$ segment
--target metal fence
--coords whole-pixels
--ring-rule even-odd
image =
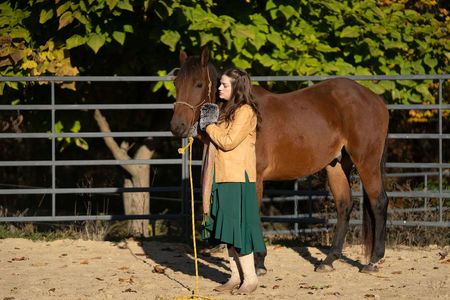
[[[39,166],[51,167],[51,187],[41,188],[0,188],[0,195],[51,194],[52,215],[44,216],[0,216],[0,222],[30,222],[104,220],[145,219],[155,220],[162,219],[188,219],[190,215],[187,183],[188,173],[188,162],[186,156],[174,159],[124,160],[56,160],[56,139],[61,138],[146,137],[173,137],[170,131],[138,131],[102,133],[104,132],[57,133],[55,129],[55,112],[60,111],[106,109],[111,110],[150,110],[173,109],[173,104],[56,104],[55,85],[60,82],[153,82],[174,80],[169,76],[116,76],[82,76],[78,77],[0,77],[0,82],[48,82],[50,91],[50,104],[22,105],[0,105],[0,111],[35,111],[42,110],[51,112],[51,131],[47,133],[0,133],[0,139],[41,138],[51,139],[51,160],[28,160],[0,161],[0,167]],[[438,103],[430,105],[409,105],[393,104],[387,106],[389,110],[439,110],[438,132],[425,134],[403,133],[390,133],[387,139],[429,139],[438,140],[439,160],[431,163],[411,163],[387,162],[386,168],[411,169],[433,169],[438,171],[432,173],[428,172],[391,174],[387,176],[422,176],[427,183],[429,176],[438,176],[439,186],[438,190],[429,190],[426,185],[424,191],[388,192],[388,198],[409,198],[438,199],[439,206],[430,207],[425,204],[422,208],[410,208],[416,212],[438,211],[439,215],[438,221],[418,221],[402,220],[388,221],[388,225],[450,227],[450,221],[443,214],[449,209],[445,203],[450,197],[450,190],[444,190],[443,183],[444,171],[450,169],[450,163],[443,162],[443,141],[450,139],[450,134],[443,132],[443,110],[450,110],[450,104],[443,102],[443,82],[450,79],[450,75],[410,75],[408,76],[338,76],[358,80],[434,80],[439,82]],[[56,186],[56,166],[87,166],[124,165],[126,164],[175,165],[181,165],[180,186],[138,188],[108,187],[98,188],[62,188]],[[56,214],[56,195],[65,194],[90,194],[137,192],[141,191],[156,192],[179,192],[183,206],[180,214],[119,215],[74,215],[60,216]],[[294,201],[294,214],[279,216],[262,216],[263,222],[293,223],[297,234],[299,224],[334,224],[336,220],[313,212],[311,203],[317,199],[332,198],[328,191],[299,190],[297,181],[292,190],[266,190],[264,201]],[[272,81],[282,81],[315,82],[331,78],[336,76],[255,76],[251,78],[257,82]],[[308,201],[308,213],[299,214],[298,209],[300,201]],[[352,194],[359,199],[362,206],[362,195],[361,190]],[[351,224],[361,224],[362,217],[351,220]],[[194,166],[200,166],[202,161],[193,161]],[[187,143],[187,139],[182,139],[182,146]]]

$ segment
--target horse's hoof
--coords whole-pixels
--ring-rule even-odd
[[[365,265],[360,271],[362,273],[374,273],[379,271],[378,267],[376,265],[372,264],[367,264],[369,265]]]
[[[256,268],[256,272],[257,276],[262,276],[266,274],[267,274],[267,269],[265,268]]]
[[[322,273],[326,273],[331,272],[335,270],[333,266],[331,265],[325,264],[321,264],[319,265],[315,268],[316,273],[317,272]]]

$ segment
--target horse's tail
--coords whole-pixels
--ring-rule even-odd
[[[375,217],[367,194],[363,185],[363,221],[362,225],[363,231],[362,230],[363,236],[364,251],[366,258],[370,257],[373,251],[374,242],[375,236]],[[383,183],[385,175],[386,154],[387,146],[387,137],[386,135],[383,152],[380,163],[381,181],[380,183],[381,185],[379,197],[387,198]],[[384,212],[387,214],[387,211]]]

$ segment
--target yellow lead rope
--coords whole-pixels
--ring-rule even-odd
[[[199,295],[199,288],[198,267],[198,263],[196,243],[195,217],[194,204],[194,194],[192,174],[192,145],[194,140],[193,137],[189,137],[187,145],[183,147],[178,149],[178,154],[184,154],[187,149],[189,149],[189,172],[191,199],[191,208],[192,230],[192,234],[194,254],[195,268],[195,287],[193,292],[190,297],[184,297],[174,298],[179,300],[184,299],[213,299],[208,297],[202,296]]]

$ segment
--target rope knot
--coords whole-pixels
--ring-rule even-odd
[[[179,148],[178,149],[178,153],[180,154],[184,154],[188,148],[192,145],[194,140],[192,136],[191,136],[189,137],[188,138],[188,142],[186,146]]]

